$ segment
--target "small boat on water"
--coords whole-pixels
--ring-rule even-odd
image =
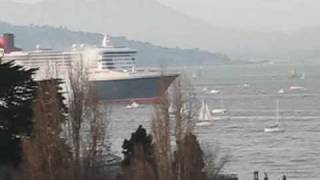
[[[133,102],[125,107],[128,109],[132,109],[141,108],[143,107],[139,104],[135,102]]]
[[[276,123],[273,125],[269,126],[264,129],[264,132],[268,133],[283,132],[284,132],[284,131],[283,127],[282,129],[280,125],[279,110],[279,100],[277,100],[276,105]]]
[[[244,84],[243,85],[244,88],[249,88],[250,86],[250,85],[246,83]]]
[[[284,89],[280,89],[279,91],[278,89],[278,94],[284,94],[285,93]]]
[[[212,123],[207,121],[203,121],[205,122],[198,122],[197,121],[196,126],[208,126],[212,125]]]
[[[271,126],[264,129],[264,132],[272,133],[273,132],[284,132],[284,129],[280,128],[280,125],[276,125],[278,124]]]
[[[225,109],[214,109],[210,112],[213,114],[218,114],[222,115],[226,113],[228,111]]]
[[[223,115],[227,113],[227,109],[224,108],[224,102],[223,97],[221,94],[220,103],[220,108],[212,109],[211,112],[212,114],[217,115]]]
[[[213,89],[208,93],[211,94],[217,94],[221,92],[218,90]]]
[[[308,90],[304,87],[300,86],[290,86],[289,89],[292,90],[303,91]]]
[[[206,87],[202,88],[203,93],[204,92],[207,92],[209,90],[207,89],[209,88]]]

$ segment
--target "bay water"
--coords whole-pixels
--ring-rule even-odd
[[[278,179],[284,174],[291,180],[320,180],[320,64],[306,64],[276,63],[274,64],[226,65],[203,67],[185,67],[177,70],[188,75],[196,93],[199,99],[205,99],[211,109],[226,109],[227,113],[223,115],[215,115],[219,120],[214,120],[210,126],[200,126],[195,129],[201,143],[207,151],[219,148],[219,154],[222,156],[226,155],[230,156],[230,161],[226,166],[223,172],[237,174],[240,180],[248,180],[253,179],[253,171],[267,172],[270,179]],[[125,105],[113,105],[109,132],[113,151],[120,155],[123,140],[130,137],[131,133],[142,123],[149,131],[153,110],[152,105],[144,105],[140,108],[134,109],[127,109]],[[279,99],[279,115],[281,127],[285,132],[273,133],[264,133],[264,128],[274,124],[276,120],[276,103]],[[294,70],[297,72],[297,77],[292,78],[289,73]]]

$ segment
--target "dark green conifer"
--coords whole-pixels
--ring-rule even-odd
[[[147,135],[146,129],[144,129],[141,124],[136,131],[137,132],[132,133],[130,140],[125,139],[122,146],[123,150],[122,152],[124,155],[123,165],[130,165],[130,160],[134,157],[135,153],[135,146],[142,146],[144,152],[147,157],[147,158],[151,156],[152,152],[152,139],[151,135]]]
[[[18,163],[21,158],[21,137],[30,135],[32,127],[32,106],[36,91],[37,87],[36,82],[31,78],[36,69],[26,69],[21,66],[16,65],[12,62],[8,62],[6,63],[0,63],[0,162],[3,163],[11,162],[14,163]]]

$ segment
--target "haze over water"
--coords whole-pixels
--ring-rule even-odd
[[[270,179],[279,179],[281,174],[286,174],[289,180],[320,180],[320,159],[320,114],[320,86],[318,82],[320,78],[320,64],[305,65],[301,64],[294,65],[290,64],[255,65],[245,65],[219,66],[203,68],[185,68],[180,70],[188,72],[200,100],[204,97],[207,101],[210,109],[219,108],[226,108],[228,112],[221,120],[214,121],[212,126],[197,127],[196,131],[203,145],[213,147],[219,146],[221,154],[228,154],[232,156],[231,161],[225,168],[225,172],[238,174],[240,180],[253,179],[252,171],[268,172]],[[113,106],[111,129],[112,133],[113,150],[120,154],[122,140],[129,137],[139,124],[149,127],[153,108],[149,105],[139,109],[128,109],[123,105]],[[281,127],[286,130],[281,133],[265,133],[264,128],[274,124],[276,120],[275,114],[277,98],[280,102],[280,117]],[[289,72],[292,67],[296,69],[298,74],[305,73],[305,79],[295,78],[289,78]],[[220,94],[209,94],[204,92],[203,88],[219,90]],[[290,86],[302,86],[307,90],[290,90]],[[281,89],[285,90],[283,94],[277,93]],[[197,77],[191,78],[192,74]]]

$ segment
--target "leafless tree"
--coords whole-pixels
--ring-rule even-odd
[[[67,86],[68,93],[69,95],[67,100],[69,109],[69,116],[67,126],[68,133],[66,134],[70,137],[74,161],[74,175],[75,179],[88,178],[94,178],[97,167],[97,163],[102,161],[103,152],[105,152],[105,144],[106,130],[109,119],[110,109],[106,102],[102,103],[98,100],[94,84],[89,81],[89,73],[83,61],[79,61],[78,63],[73,63],[68,75]]]
[[[90,87],[89,94],[89,98],[86,103],[85,114],[84,113],[85,120],[85,124],[89,126],[83,130],[84,135],[85,133],[84,151],[83,153],[84,157],[84,161],[83,165],[87,172],[87,179],[97,179],[96,175],[98,172],[99,167],[103,161],[104,156],[106,151],[106,131],[108,124],[108,120],[110,112],[110,108],[109,108],[108,104],[103,103],[99,103],[98,99],[96,95],[96,91],[94,87]]]
[[[88,77],[82,61],[77,62],[79,63],[74,63],[72,68],[69,70],[69,74],[67,83],[68,91],[68,99],[69,117],[68,126],[69,134],[71,137],[74,162],[75,174],[75,178],[81,178],[78,176],[80,173],[80,162],[81,134],[81,130],[82,124],[84,120],[84,116],[85,108],[87,97],[86,97],[88,89]]]
[[[66,180],[71,178],[71,174],[69,172],[71,165],[71,160],[69,150],[63,138],[61,138],[62,124],[66,121],[65,112],[66,109],[63,103],[63,98],[60,91],[59,84],[56,80],[39,81],[39,87],[36,101],[33,108],[33,130],[31,136],[23,138],[23,169],[28,180],[41,180],[45,179],[54,180]]]
[[[194,145],[187,139],[186,138],[192,135],[193,128],[195,123],[195,116],[197,111],[194,100],[196,98],[191,94],[182,92],[183,86],[179,79],[173,86],[171,94],[165,93],[160,104],[156,105],[152,123],[152,129],[155,147],[155,156],[157,160],[157,166],[159,174],[159,180],[172,179],[184,180],[186,176],[186,169],[192,170],[192,167],[186,167],[190,164],[184,162],[188,157],[189,151],[186,151],[186,147],[189,150],[194,150],[190,146]],[[202,154],[198,154],[198,156],[202,156]]]
[[[168,97],[168,93],[165,92],[164,83],[164,79],[160,79],[160,90],[162,95],[160,104],[155,105],[154,112],[152,119],[152,123],[151,125],[154,144],[154,154],[157,164],[156,166],[158,174],[158,180],[169,180],[173,178],[172,157],[172,152],[173,148],[171,143],[173,139],[172,138],[172,126],[169,109],[170,107],[170,101]]]
[[[157,170],[159,174],[158,180],[165,180],[169,179],[176,180],[186,180],[190,179],[197,180],[201,180],[207,177],[212,177],[212,174],[217,175],[228,161],[225,157],[219,160],[217,159],[211,159],[210,163],[205,161],[206,157],[202,150],[193,130],[198,119],[199,104],[197,98],[193,92],[192,86],[184,79],[175,81],[170,92],[165,94],[162,99],[161,103],[155,106],[155,111],[152,122],[152,131],[154,143],[154,151],[157,162]],[[216,155],[214,151],[211,155]],[[188,89],[188,92],[183,90]]]

